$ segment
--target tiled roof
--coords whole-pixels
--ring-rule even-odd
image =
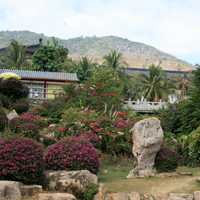
[[[0,74],[3,73],[10,72],[14,73],[18,75],[23,79],[36,79],[45,80],[62,81],[78,81],[78,78],[76,73],[72,73],[58,72],[54,72],[36,71],[23,70],[5,69],[0,69]]]

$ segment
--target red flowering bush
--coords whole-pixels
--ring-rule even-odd
[[[115,127],[121,129],[123,129],[127,127],[128,125],[128,124],[127,120],[122,119],[118,119],[115,123]]]
[[[20,182],[33,184],[36,183],[40,183],[40,181],[43,175],[44,166],[43,155],[43,149],[41,145],[37,143],[32,140],[23,138],[17,138],[19,139],[4,140],[0,140],[0,179],[5,180],[22,181]]]
[[[70,137],[50,146],[47,151],[44,158],[46,164],[46,168],[52,170],[67,170],[65,169],[74,170],[81,170],[86,169],[94,173],[97,173],[99,169],[99,161],[98,156],[96,150],[92,144],[85,140],[81,139],[77,137]]]

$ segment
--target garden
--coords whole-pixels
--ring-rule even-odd
[[[38,104],[31,104],[28,99],[29,90],[21,81],[19,76],[0,76],[0,179],[3,180],[19,182],[24,184],[23,189],[35,184],[43,187],[43,193],[49,191],[53,192],[58,191],[70,193],[69,199],[92,200],[99,190],[99,183],[103,183],[105,189],[111,193],[121,192],[125,193],[135,191],[143,194],[147,193],[152,195],[165,194],[173,192],[180,192],[191,193],[198,190],[199,186],[198,178],[200,174],[200,109],[200,69],[195,70],[191,78],[191,84],[187,91],[187,98],[181,100],[177,103],[168,105],[168,107],[153,114],[139,114],[124,107],[123,100],[129,96],[137,98],[141,91],[148,100],[158,100],[166,97],[168,93],[175,90],[175,86],[169,85],[174,82],[166,79],[161,69],[154,66],[150,67],[150,77],[127,77],[117,65],[111,67],[110,56],[107,60],[107,66],[93,66],[89,68],[79,68],[79,77],[82,77],[80,84],[67,84],[64,88],[64,95],[60,96],[53,100],[48,100]],[[155,168],[158,173],[155,177],[151,177],[126,179],[129,172],[137,163],[132,151],[133,142],[132,135],[132,129],[139,121],[153,117],[159,119],[164,135],[164,139],[155,159]],[[82,65],[87,64],[87,60],[82,60]],[[144,85],[139,85],[138,80],[143,81]]]

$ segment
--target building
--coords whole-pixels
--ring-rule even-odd
[[[178,70],[174,69],[174,70],[167,69],[163,69],[166,73],[167,77],[180,77],[184,78],[188,76],[190,73],[191,75],[191,73],[193,69],[191,68],[186,68],[188,69]],[[125,70],[126,74],[130,75],[137,74],[143,74],[148,75],[149,73],[149,68],[141,67],[133,67],[132,66],[125,68]]]
[[[32,99],[38,100],[53,99],[57,96],[62,94],[63,92],[63,86],[70,83],[78,83],[78,78],[76,73],[55,72],[34,71],[24,70],[1,69],[0,69],[0,74],[9,72],[14,73],[20,76],[23,83],[27,85],[29,89],[29,97]]]

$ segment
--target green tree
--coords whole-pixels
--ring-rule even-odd
[[[149,69],[149,74],[147,75],[143,74],[142,76],[141,74],[141,83],[143,86],[143,96],[149,100],[152,101],[157,101],[161,99],[165,99],[169,97],[168,96],[175,88],[171,81],[168,79],[167,78],[165,73],[162,69],[162,68],[158,66],[152,65]]]
[[[124,67],[125,63],[123,63],[122,56],[122,54],[121,53],[116,51],[117,50],[112,50],[109,54],[104,56],[103,58],[104,60],[103,65],[109,67],[113,68],[114,70],[118,70]]]
[[[68,49],[58,45],[54,45],[57,44],[54,42],[52,46],[51,44],[42,46],[34,53],[32,60],[33,65],[36,70],[51,71],[59,71],[63,70],[63,66],[68,54]]]
[[[7,65],[14,67],[18,69],[20,69],[25,65],[26,61],[26,47],[20,44],[16,41],[14,40],[12,40],[8,48],[6,55],[6,61]]]
[[[89,79],[92,73],[92,71],[96,65],[96,64],[91,61],[93,60],[91,60],[86,57],[82,57],[76,66],[76,72],[80,81],[85,81]]]

